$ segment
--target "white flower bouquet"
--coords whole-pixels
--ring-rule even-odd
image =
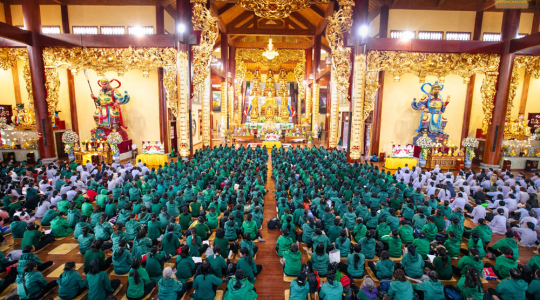
[[[468,137],[462,140],[462,146],[466,148],[470,148],[473,149],[478,147],[479,143],[477,139],[473,137]]]
[[[107,138],[107,142],[111,147],[112,153],[115,154],[118,152],[118,144],[122,143],[123,140],[121,135],[117,132],[111,132]]]
[[[71,153],[75,147],[75,145],[79,140],[79,136],[74,132],[70,130],[63,132],[62,139],[63,144],[64,142],[64,149],[67,154],[71,154]]]

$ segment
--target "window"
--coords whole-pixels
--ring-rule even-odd
[[[96,26],[72,26],[72,33],[75,34],[98,34],[98,27]]]
[[[469,32],[446,32],[446,40],[455,40],[466,41],[471,39],[471,33]]]
[[[518,34],[516,37],[518,39],[522,38],[528,35],[529,34],[519,33]]]
[[[483,41],[492,41],[490,42],[496,41],[500,41],[501,39],[501,34],[499,33],[484,33],[483,36]]]
[[[101,34],[110,35],[121,35],[125,34],[125,27],[123,26],[101,26]]]
[[[431,40],[442,40],[444,35],[444,32],[440,31],[419,31],[418,35],[418,39]]]
[[[415,38],[415,36],[416,32],[414,31],[395,30],[391,30],[390,38],[401,38],[410,39]]]
[[[61,33],[60,26],[42,26],[42,33],[45,34],[59,34]]]
[[[149,35],[154,34],[154,30],[153,26],[129,26],[128,29],[128,34],[143,35]]]

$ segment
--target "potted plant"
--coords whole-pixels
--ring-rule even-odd
[[[74,161],[75,157],[74,153],[73,152],[76,142],[77,144],[79,139],[78,134],[70,130],[63,132],[62,139],[63,144],[64,142],[64,149],[65,151],[68,155],[70,161]]]
[[[470,168],[472,163],[472,161],[475,156],[474,149],[476,149],[477,148],[479,143],[477,139],[473,137],[468,137],[462,140],[462,146],[466,149],[465,154],[465,158],[464,165],[466,168]]]
[[[426,135],[428,134],[424,134],[423,136],[417,139],[416,143],[421,149],[421,150],[419,158],[419,166],[421,167],[425,167],[429,150],[427,150],[433,146],[433,142],[431,138]]]

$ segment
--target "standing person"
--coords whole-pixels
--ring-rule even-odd
[[[89,291],[87,300],[102,300],[107,298],[107,296],[112,295],[116,289],[120,286],[120,279],[110,280],[106,272],[101,270],[101,265],[100,261],[96,259],[90,263],[90,267],[86,279]]]

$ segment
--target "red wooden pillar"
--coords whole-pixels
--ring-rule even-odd
[[[164,146],[166,153],[170,152],[169,126],[168,117],[168,107],[167,103],[166,92],[163,84],[164,72],[163,68],[159,67],[157,71],[158,73],[158,89],[159,111],[159,119],[160,139]],[[164,9],[163,5],[158,4],[156,7],[156,34],[165,34],[164,13]]]
[[[228,101],[228,92],[229,86],[228,87],[229,79],[228,75],[229,69],[229,52],[228,37],[226,33],[225,32],[221,32],[221,45],[220,49],[221,53],[221,61],[223,70],[224,78],[223,80],[225,81],[227,85],[227,89],[225,91],[221,91],[221,94],[222,93],[226,92],[225,99],[227,99],[226,101]],[[229,128],[229,120],[228,111],[223,111],[225,110],[221,109],[221,115],[225,114],[227,122],[226,123],[227,128],[221,128],[222,132]],[[227,103],[227,109],[229,109],[228,104],[230,103]],[[221,106],[223,109],[223,104],[222,102]]]
[[[320,66],[321,56],[321,50],[322,36],[318,35],[314,37],[313,52],[313,61],[311,73],[313,76],[312,86],[319,83],[319,80],[317,79],[318,71]],[[319,119],[317,119],[312,121],[312,127],[314,123],[318,125],[316,127],[318,131],[324,129],[320,128]],[[314,135],[318,138],[318,134]],[[325,115],[325,120],[326,120],[326,116]],[[330,53],[327,54],[330,55]],[[318,98],[317,101],[319,101]],[[325,122],[326,125],[326,121]]]
[[[499,70],[499,75],[497,83],[497,92],[494,101],[494,106],[491,124],[486,135],[486,145],[484,153],[483,167],[498,166],[503,138],[505,120],[507,108],[511,77],[515,53],[510,53],[510,41],[516,37],[518,32],[520,17],[520,9],[504,10],[501,34],[502,47],[502,51]]]
[[[27,46],[27,50],[28,54],[34,100],[36,127],[38,134],[38,145],[41,157],[47,162],[47,158],[51,161],[56,158],[55,145],[51,120],[48,113],[48,106],[46,100],[47,95],[45,87],[45,72],[40,35],[41,29],[41,22],[39,0],[23,0],[22,3],[24,24],[26,29],[32,32],[32,46]]]

